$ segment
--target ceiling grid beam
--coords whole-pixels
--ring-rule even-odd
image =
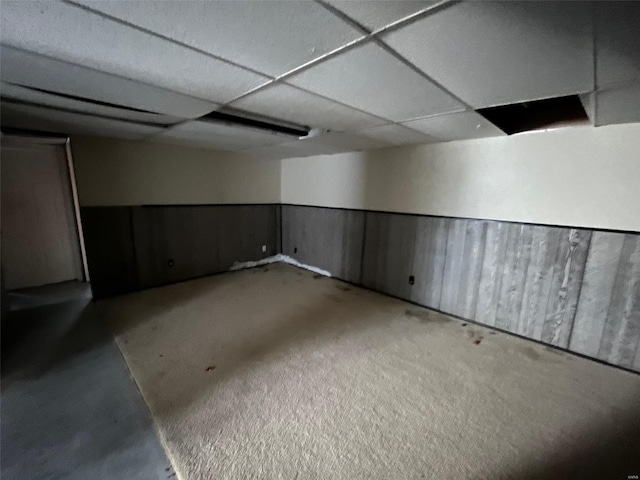
[[[379,38],[381,35],[389,32],[430,15],[434,14],[459,2],[459,0],[443,0],[437,3],[388,25],[376,30],[370,30],[362,25],[357,21],[324,0],[314,0],[335,15],[359,30],[372,39],[375,43],[415,72],[437,87],[460,103],[465,107],[465,111],[473,111],[473,107],[439,82],[434,79],[392,48]]]

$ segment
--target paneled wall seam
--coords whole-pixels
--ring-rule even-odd
[[[129,216],[131,233],[131,237],[133,256],[134,265],[138,265],[138,254],[136,246],[136,241],[134,221],[134,207],[126,207],[129,211]],[[138,269],[136,267],[135,272],[136,277],[135,280],[136,285],[140,285],[140,277]]]
[[[584,277],[586,272],[586,267],[589,257],[591,250],[591,246],[593,238],[593,233],[589,237],[587,248],[587,255],[585,259],[585,267],[583,270],[578,293],[577,298],[576,308],[573,313],[571,320],[571,325],[569,328],[569,333],[567,343],[567,348],[570,348],[571,342],[573,336],[576,316],[578,311],[577,307],[580,303],[580,300],[582,293],[584,281]]]
[[[444,244],[445,245],[444,254],[444,265],[441,283],[440,293],[440,297],[439,297],[437,306],[434,308],[439,309],[440,309],[442,304],[442,298],[444,294],[444,287],[445,273],[447,260],[449,253],[449,244],[448,237]]]
[[[612,307],[611,301],[609,302],[604,317],[603,335],[602,336],[599,344],[597,353],[598,357],[601,357],[603,353],[603,344],[605,337],[604,333],[607,328],[607,321],[609,318],[609,314]],[[622,256],[620,253],[616,266],[614,278],[614,288],[620,273],[621,266],[622,262]],[[624,246],[624,240],[623,243]]]
[[[360,254],[360,264],[359,279],[358,283],[362,283],[364,276],[364,257],[366,245],[366,232],[369,212],[365,211],[364,213],[364,217],[362,233],[362,242],[361,240],[362,248]]]

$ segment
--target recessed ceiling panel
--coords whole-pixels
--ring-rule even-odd
[[[589,2],[539,2],[516,1],[512,2],[470,2],[458,3],[383,36],[382,40],[473,107],[479,108],[551,97],[587,92],[593,89],[593,64],[592,9]]]
[[[189,2],[153,1],[101,2],[83,0],[81,3],[131,23],[269,75],[277,76],[326,53],[360,36],[359,32],[313,1],[194,1]]]
[[[3,99],[9,99],[38,106],[52,107],[61,110],[91,114],[102,117],[109,117],[115,119],[121,119],[139,122],[166,125],[178,122],[180,118],[176,117],[122,108],[117,108],[87,101],[83,101],[63,96],[47,93],[29,88],[1,82],[0,91]]]
[[[320,144],[333,147],[339,152],[348,151],[357,151],[385,147],[391,145],[390,143],[380,139],[376,139],[364,136],[361,136],[356,133],[350,133],[331,132],[327,133],[323,133],[314,137],[300,140],[302,142],[306,142]]]
[[[385,120],[364,113],[291,86],[279,83],[268,87],[232,103],[232,107],[315,128],[328,129],[338,131],[361,128],[384,124]]]
[[[634,80],[640,80],[640,1],[627,1],[617,2],[598,2],[593,6],[596,10],[596,76],[597,89],[614,84]]]
[[[353,151],[358,151],[389,146],[389,143],[353,134],[341,133],[328,133],[313,137],[277,145],[247,150],[247,152],[256,158],[261,159],[279,159],[299,157],[305,157],[317,155],[325,155]]]
[[[267,78],[120,24],[66,3],[39,1],[2,2],[2,42],[8,45],[50,56],[62,60],[196,97],[218,103],[224,103],[265,82]],[[183,29],[188,27],[181,23]]]
[[[398,121],[435,114],[463,110],[459,102],[374,43],[368,43],[350,50],[289,78],[287,82],[393,121]]]
[[[402,19],[439,2],[436,1],[414,1],[410,0],[392,1],[352,0],[328,0],[328,3],[332,5],[362,25],[370,30],[376,30]]]
[[[34,88],[38,88],[113,104],[186,118],[198,117],[216,109],[218,105],[195,98],[130,80],[32,53],[0,45],[0,75],[3,81]]]
[[[299,142],[291,142],[279,145],[260,147],[245,151],[258,160],[279,160],[289,158],[306,157],[318,155],[323,155],[336,153],[335,148],[320,144],[306,144]]]
[[[394,145],[400,145],[423,144],[436,142],[437,140],[419,131],[396,124],[385,125],[369,128],[355,132],[359,135],[382,141]]]
[[[404,123],[408,127],[421,131],[440,142],[488,137],[506,136],[507,135],[476,112],[463,112],[420,119]]]
[[[601,125],[640,122],[640,83],[620,88],[596,92],[596,100],[597,104],[596,111],[596,125]]]
[[[589,124],[589,118],[585,110],[584,104],[578,95],[566,96],[486,108],[476,110],[479,114],[508,135],[535,130],[544,130],[563,127]]]
[[[69,113],[40,107],[14,104],[9,102],[3,102],[1,108],[2,126],[34,131],[73,134],[97,135],[130,139],[141,139],[145,137],[163,131],[159,127],[93,117],[89,115]]]
[[[160,134],[149,140],[161,142],[180,143],[226,150],[241,150],[288,142],[294,137],[270,133],[250,128],[230,125],[222,123],[202,121],[189,121],[167,129]]]

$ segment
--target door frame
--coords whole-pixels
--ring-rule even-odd
[[[18,145],[32,144],[39,145],[63,145],[65,150],[66,160],[66,171],[71,189],[70,193],[71,195],[73,207],[73,214],[75,219],[76,231],[79,246],[82,265],[82,274],[84,282],[90,282],[85,244],[83,235],[78,194],[75,172],[71,148],[71,140],[69,136],[38,136],[14,134],[7,134],[2,132],[2,143]]]

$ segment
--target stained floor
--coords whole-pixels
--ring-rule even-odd
[[[466,322],[392,298],[284,264],[273,265],[153,289],[100,302],[100,308],[114,330],[117,341],[156,420],[180,479],[301,479],[566,480],[624,479],[640,473],[640,376],[506,334]]]
[[[18,292],[10,297],[13,309],[2,324],[1,467],[0,476],[5,480],[67,479],[72,480],[153,480],[175,478],[175,474],[164,452],[147,408],[107,327],[97,315],[88,293],[88,285],[69,284]]]

